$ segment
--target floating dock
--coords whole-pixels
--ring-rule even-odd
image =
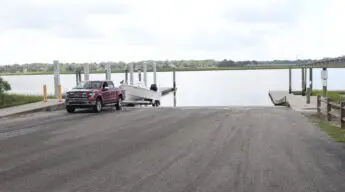
[[[162,94],[162,96],[168,94],[177,90],[175,87],[175,89],[170,87],[161,87],[163,88],[159,88],[159,90]]]
[[[317,107],[317,97],[315,96],[311,96],[310,98],[310,102],[308,105],[306,96],[298,95],[297,93],[297,95],[293,93],[289,94],[289,92],[285,91],[269,91],[269,96],[272,102],[275,106],[286,106],[291,108],[296,111],[304,111],[302,112],[311,111],[315,111],[316,113]]]
[[[283,91],[269,91],[269,93],[268,94],[272,102],[275,106],[286,106],[287,104],[287,102],[286,97],[288,93]]]

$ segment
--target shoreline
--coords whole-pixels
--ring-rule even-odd
[[[276,70],[289,69],[289,66],[248,66],[244,67],[224,67],[204,68],[176,68],[177,73],[178,72],[199,71],[214,71],[235,70]],[[29,75],[53,75],[53,72],[26,72],[24,73],[0,73],[0,76],[10,76]],[[174,70],[171,68],[166,69],[162,68],[157,70],[157,72],[171,72]],[[106,73],[103,71],[90,71],[89,74],[101,74]],[[75,72],[61,71],[60,73],[61,75],[68,74],[75,74]],[[124,73],[124,70],[112,70],[111,74],[112,73]],[[301,66],[291,66],[292,69],[297,69],[301,68]],[[341,67],[328,67],[331,68],[345,68],[340,66]],[[314,66],[310,68],[320,68],[322,67],[318,67]],[[152,73],[152,70],[147,71]]]

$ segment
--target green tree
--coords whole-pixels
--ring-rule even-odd
[[[0,94],[5,93],[3,92],[11,90],[11,88],[10,84],[1,77],[0,78]]]
[[[4,105],[5,101],[5,95],[3,94],[6,90],[7,91],[11,90],[11,88],[10,84],[1,77],[0,78],[0,100],[2,105]]]

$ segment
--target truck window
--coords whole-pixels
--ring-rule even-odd
[[[82,82],[76,86],[75,89],[99,89],[101,86],[101,82]]]
[[[107,81],[109,88],[114,88],[114,86],[113,82],[109,81],[108,83]]]

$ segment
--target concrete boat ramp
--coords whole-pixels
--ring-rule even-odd
[[[216,192],[231,191],[266,192],[345,191],[345,167],[344,163],[345,155],[343,147],[332,142],[321,130],[311,123],[301,114],[282,107],[242,107],[226,109],[209,107],[189,108],[155,108],[149,107],[140,109],[126,108],[122,111],[110,111],[98,114],[78,112],[70,115],[64,111],[56,111],[48,113],[38,113],[28,118],[1,119],[0,124],[0,191],[21,192],[25,191],[42,192],[78,191],[83,192],[103,191],[142,192],[195,192],[199,191]]]

